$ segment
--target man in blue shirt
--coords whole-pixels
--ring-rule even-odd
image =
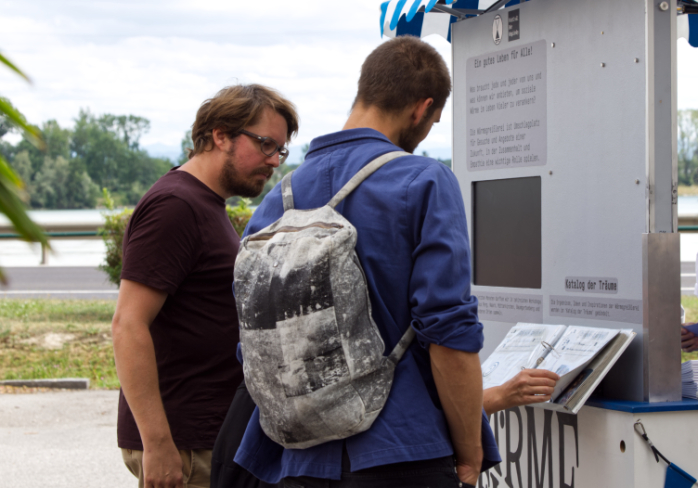
[[[393,386],[384,409],[368,432],[306,449],[285,449],[269,439],[260,428],[258,410],[253,414],[234,461],[268,484],[284,480],[284,486],[381,487],[461,487],[475,484],[480,471],[501,461],[483,409],[482,379],[478,355],[483,343],[482,327],[477,318],[477,299],[470,294],[470,253],[464,205],[457,180],[447,166],[427,157],[403,156],[387,164],[361,184],[336,208],[358,229],[357,253],[366,275],[374,318],[389,352],[410,326],[418,336],[396,368]],[[380,155],[400,149],[412,153],[439,120],[452,86],[445,61],[432,47],[413,37],[401,37],[380,45],[364,62],[352,112],[342,131],[313,139],[304,162],[293,175],[292,184],[296,210],[322,207],[359,170]],[[247,228],[246,235],[259,231],[277,220],[284,212],[278,184],[256,211]]]

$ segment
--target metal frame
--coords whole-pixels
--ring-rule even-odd
[[[649,233],[642,236],[643,259],[643,400],[651,403],[681,400],[681,364],[677,357],[680,340],[680,271],[679,250],[680,242],[678,233]]]
[[[623,30],[610,25],[608,29],[585,26],[591,47],[573,59],[562,55],[571,48],[563,39],[545,38],[544,31],[559,32],[560,27],[532,31],[533,39],[517,41],[512,47],[536,39],[547,39],[550,61],[555,65],[557,77],[551,93],[557,97],[554,109],[558,114],[571,108],[560,95],[560,79],[570,80],[576,64],[584,63],[584,73],[591,73],[592,64],[605,70],[594,72],[593,85],[604,105],[597,107],[596,114],[609,129],[618,131],[619,140],[630,146],[621,151],[617,145],[606,156],[595,148],[589,152],[597,163],[608,158],[607,175],[593,187],[624,194],[633,210],[626,222],[614,222],[610,217],[594,224],[594,235],[614,238],[629,246],[622,264],[627,285],[621,298],[641,302],[642,318],[631,327],[642,335],[619,363],[620,369],[608,376],[606,387],[613,389],[614,396],[636,401],[662,402],[680,399],[680,299],[680,263],[677,202],[676,95],[676,38],[677,0],[646,0],[638,6],[635,0],[624,0],[622,8],[631,8],[632,42],[618,38]],[[452,55],[456,85],[462,90],[452,98],[455,125],[452,129],[453,169],[459,178],[466,202],[472,193],[462,186],[472,179],[461,165],[464,137],[456,137],[465,127],[465,115],[456,113],[465,107],[464,55],[455,42]],[[475,52],[496,51],[491,43],[489,18],[497,13],[491,12],[468,25],[454,27],[454,39],[464,40],[462,34],[467,30],[469,39],[474,40]],[[557,152],[543,171],[551,185],[558,178],[578,201],[582,190],[569,187],[570,177],[585,170],[560,164],[560,142],[554,146]],[[593,269],[612,269],[619,264],[609,263],[610,255],[594,261],[582,253],[585,261],[578,266]],[[547,7],[557,11],[563,7],[545,2],[529,2],[521,7],[531,15]],[[495,340],[507,325],[493,320],[489,332],[491,339]],[[529,168],[513,168],[509,174],[516,176],[528,176],[540,171]],[[583,245],[581,240],[565,251],[550,249],[550,253],[567,258],[570,250]],[[551,265],[547,270],[550,279],[559,279],[562,267]],[[570,135],[571,128],[552,130],[559,141]],[[614,90],[631,90],[632,97],[613,99]],[[622,100],[633,102],[622,110],[608,109]],[[605,4],[603,9],[618,14],[621,7],[614,1],[614,9]],[[619,115],[625,112],[635,115],[630,125]],[[579,155],[579,138],[569,142]],[[549,199],[560,202],[561,195],[549,192]],[[603,12],[599,11],[594,18],[604,23]],[[578,206],[569,218],[582,216]],[[588,111],[583,123],[588,123],[594,114]],[[616,48],[604,51],[611,41],[616,43]],[[484,177],[504,177],[487,173]],[[609,186],[611,181],[624,186]],[[573,236],[579,231],[571,230],[568,235]],[[458,130],[457,119],[463,126]],[[616,232],[614,225],[623,228]]]
[[[485,13],[497,10],[503,6],[511,0],[500,0],[485,10]]]
[[[646,154],[648,204],[647,219],[648,234],[643,235],[643,395],[646,402],[680,401],[681,397],[681,376],[680,363],[676,357],[680,336],[680,259],[677,204],[678,198],[677,133],[677,71],[676,23],[677,0],[646,0]]]
[[[677,104],[676,43],[676,0],[665,1],[653,0],[646,0],[646,60],[647,98],[646,107],[647,115],[646,152],[648,204],[648,232],[676,232],[678,225],[677,201],[678,179],[676,138],[677,134],[676,108]],[[666,73],[671,73],[667,78]]]
[[[460,19],[465,19],[469,15],[479,15],[485,12],[484,10],[470,9],[455,9],[441,5],[436,4],[432,9],[443,13],[447,13],[457,17]]]

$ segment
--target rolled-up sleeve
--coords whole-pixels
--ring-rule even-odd
[[[414,231],[413,270],[409,288],[412,319],[411,324],[416,331],[418,340],[423,347],[433,344],[467,352],[479,352],[483,345],[483,331],[477,315],[477,298],[471,295],[470,248],[464,204],[457,180],[449,169],[439,164],[431,164],[416,176],[409,186],[406,200],[408,208],[404,214],[417,221],[408,223]]]

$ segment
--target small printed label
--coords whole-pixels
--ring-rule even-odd
[[[565,291],[573,293],[589,293],[612,294],[618,294],[618,278],[584,277],[566,277],[564,284]]]
[[[634,300],[612,299],[596,297],[582,296],[550,296],[550,304],[549,315],[552,317],[567,317],[637,324],[643,324],[642,300]]]
[[[510,294],[506,293],[482,292],[476,292],[479,304],[478,311],[478,315],[481,320],[488,320],[511,323],[523,322],[542,323],[543,319],[543,295]]]
[[[508,11],[508,42],[514,41],[520,39],[520,10],[518,9]]]

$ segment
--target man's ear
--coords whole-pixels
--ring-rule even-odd
[[[416,103],[412,112],[412,125],[417,126],[425,118],[428,111],[434,102],[433,98],[426,98],[428,99],[423,99]]]
[[[231,144],[231,140],[228,136],[223,130],[219,129],[213,129],[212,134],[213,145],[225,153],[228,149],[230,144]]]

